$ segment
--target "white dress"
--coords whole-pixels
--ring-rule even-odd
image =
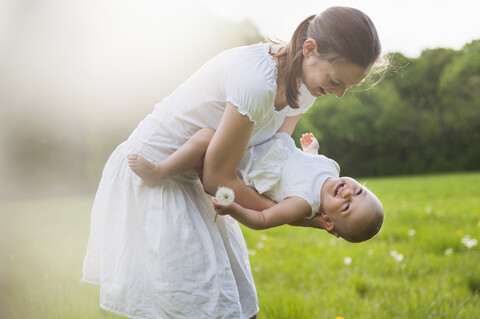
[[[156,105],[154,111],[141,122],[128,139],[113,152],[105,166],[92,209],[90,236],[84,264],[83,281],[100,285],[100,304],[102,308],[130,318],[250,318],[258,312],[258,302],[244,238],[236,221],[229,217],[219,217],[216,224],[210,196],[206,195],[194,171],[169,179],[154,187],[148,187],[128,166],[126,155],[136,151],[152,161],[160,161],[174,152],[193,134],[201,128],[208,127],[216,129],[222,116],[227,102],[230,102],[255,123],[250,145],[261,143],[272,137],[287,116],[303,113],[313,104],[314,99],[305,88],[301,88],[300,108],[295,110],[288,107],[276,112],[273,105],[276,92],[276,65],[269,53],[269,44],[259,44],[225,51],[208,62],[170,95]]]
[[[339,178],[339,172],[334,161],[325,156],[308,154],[297,148],[292,138],[288,135],[284,133],[277,133],[272,138],[261,144],[250,147],[243,158],[238,168],[238,172],[245,184],[254,188],[261,194],[263,194],[276,202],[280,202],[286,198],[294,196],[302,198],[312,207],[312,213],[304,218],[313,218],[320,208],[321,189],[323,185],[328,178]]]

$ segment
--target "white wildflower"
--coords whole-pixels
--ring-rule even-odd
[[[219,187],[216,193],[215,198],[219,204],[223,206],[227,206],[231,205],[234,201],[235,197],[233,190],[229,188],[225,187]]]
[[[461,239],[461,243],[463,244],[469,249],[474,247],[477,246],[478,242],[477,239],[474,239],[470,238],[470,235],[466,235]]]
[[[448,248],[444,251],[444,255],[447,256],[451,255],[453,253],[453,249],[452,248]]]
[[[267,235],[263,234],[260,236],[260,240],[264,241],[267,240],[268,236],[267,238]]]
[[[373,255],[374,251],[373,249],[369,249],[368,251],[368,255],[371,255],[369,256]]]
[[[390,252],[390,256],[393,258],[394,258],[395,261],[399,262],[403,261],[404,257],[404,255],[394,250]]]
[[[352,262],[352,258],[348,256],[346,257],[345,257],[343,261],[346,266],[347,264],[347,266],[351,264]]]
[[[256,246],[258,250],[259,249],[263,249],[264,247],[264,243],[262,242],[258,242]]]
[[[426,205],[425,212],[426,214],[430,214],[431,212],[431,207],[429,204],[427,207]]]
[[[416,233],[417,232],[413,229],[411,229],[408,231],[408,235],[410,236],[414,236]]]
[[[248,255],[252,256],[256,255],[256,251],[252,249],[248,249]]]

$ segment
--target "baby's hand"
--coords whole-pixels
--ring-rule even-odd
[[[231,213],[233,208],[233,205],[236,203],[229,204],[231,205],[226,206],[219,204],[215,197],[213,195],[212,200],[213,205],[215,212],[219,215],[227,215]]]
[[[301,135],[303,136],[300,138],[300,142],[303,150],[305,153],[314,154],[314,155],[318,154],[319,146],[320,148],[319,143],[317,139],[315,137],[313,133],[306,133]]]

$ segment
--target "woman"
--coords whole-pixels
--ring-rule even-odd
[[[381,49],[376,30],[370,19],[359,10],[342,7],[332,7],[317,15],[310,16],[299,25],[289,44],[260,44],[227,50],[208,62],[170,95],[155,106],[155,110],[142,121],[128,139],[113,152],[106,164],[92,210],[91,231],[84,267],[83,280],[101,285],[101,308],[132,318],[255,318],[258,311],[258,302],[244,239],[237,223],[232,218],[224,217],[213,223],[214,211],[209,197],[204,191],[213,194],[220,185],[232,188],[240,205],[260,211],[274,203],[259,195],[240,180],[236,173],[236,169],[248,146],[264,142],[279,131],[291,134],[299,118],[313,103],[316,97],[331,94],[341,97],[347,89],[361,83],[379,57]],[[149,187],[128,168],[126,157],[128,153],[138,153],[153,161],[159,161],[167,157],[187,141],[190,136],[203,127],[209,127],[216,130],[204,157],[203,186],[195,172],[169,179],[154,187]],[[311,226],[318,226],[313,219]]]

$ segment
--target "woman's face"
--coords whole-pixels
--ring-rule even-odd
[[[342,61],[331,63],[320,58],[317,48],[316,43],[313,39],[308,39],[304,45],[304,58],[302,64],[302,82],[313,96],[318,97],[328,94],[333,94],[340,99],[349,88],[360,85],[371,70],[372,66],[364,68],[347,61]]]

